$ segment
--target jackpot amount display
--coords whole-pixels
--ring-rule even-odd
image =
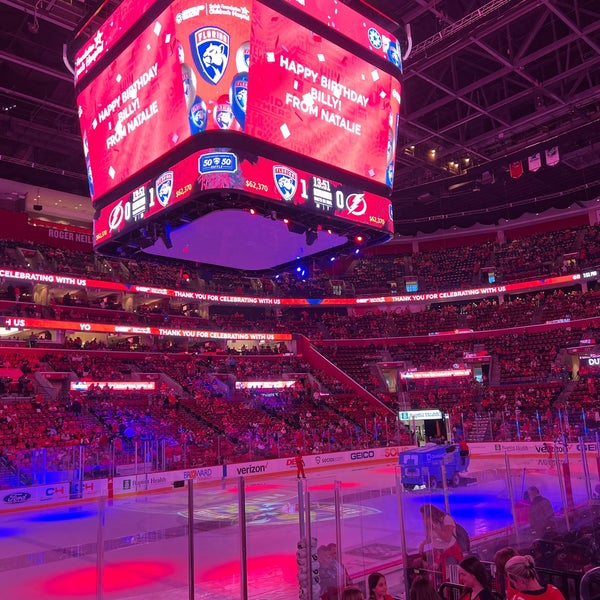
[[[176,0],[151,23],[133,42],[79,92],[77,99],[91,194],[94,201],[168,153],[184,141],[207,130],[238,131],[391,187],[401,86],[395,78],[260,3],[236,2],[194,5],[188,0]]]

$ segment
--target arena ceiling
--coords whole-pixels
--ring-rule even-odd
[[[552,207],[584,206],[600,196],[600,2],[589,0],[371,0],[369,9],[361,0],[349,0],[350,5],[369,12],[369,16],[396,33],[403,43],[404,62],[403,99],[393,196],[396,230],[404,235],[516,218],[527,212],[540,213]],[[67,0],[0,0],[0,177],[87,196],[87,183],[71,76],[63,62],[63,46],[82,23],[88,22],[98,2]],[[548,167],[544,153],[558,147],[559,163]],[[527,158],[541,152],[541,167],[530,171]],[[511,177],[519,171],[519,160],[524,172],[519,178]]]

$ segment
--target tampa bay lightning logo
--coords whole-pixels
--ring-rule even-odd
[[[298,183],[298,176],[296,172],[282,165],[273,166],[273,175],[276,188],[285,201],[292,201],[296,192]]]
[[[375,28],[370,28],[368,31],[368,35],[369,41],[372,46],[377,49],[381,48],[383,43],[381,35]]]
[[[190,35],[190,43],[195,64],[202,77],[209,83],[213,85],[217,85],[224,75],[229,61],[230,49],[230,35],[224,30],[218,27],[210,26],[206,26],[193,31]]]
[[[160,175],[156,181],[156,192],[159,203],[164,207],[168,204],[172,194],[174,177],[172,171],[167,171]]]

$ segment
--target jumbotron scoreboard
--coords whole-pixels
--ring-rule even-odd
[[[400,52],[397,39],[388,31],[336,0],[235,0],[225,3],[176,0],[167,5],[161,0],[125,0],[88,40],[72,49],[78,108],[91,197],[97,212],[94,224],[95,249],[105,254],[136,255],[140,252],[205,263],[207,245],[219,241],[209,234],[190,235],[210,212],[226,211],[226,239],[247,256],[243,266],[233,263],[223,252],[222,265],[259,271],[309,255],[341,250],[359,239],[371,244],[385,241],[393,232],[393,217],[389,195],[392,186],[400,105]],[[259,228],[261,239],[252,239],[253,226],[246,218],[250,210],[271,221],[272,250],[265,249],[264,224]]]

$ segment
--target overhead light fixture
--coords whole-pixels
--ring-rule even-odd
[[[41,198],[40,191],[38,187],[37,194],[34,198],[34,202],[32,206],[33,210],[38,211],[42,211],[43,209],[40,198]]]
[[[308,246],[312,245],[317,239],[318,235],[316,231],[310,228],[306,230],[306,242]]]

